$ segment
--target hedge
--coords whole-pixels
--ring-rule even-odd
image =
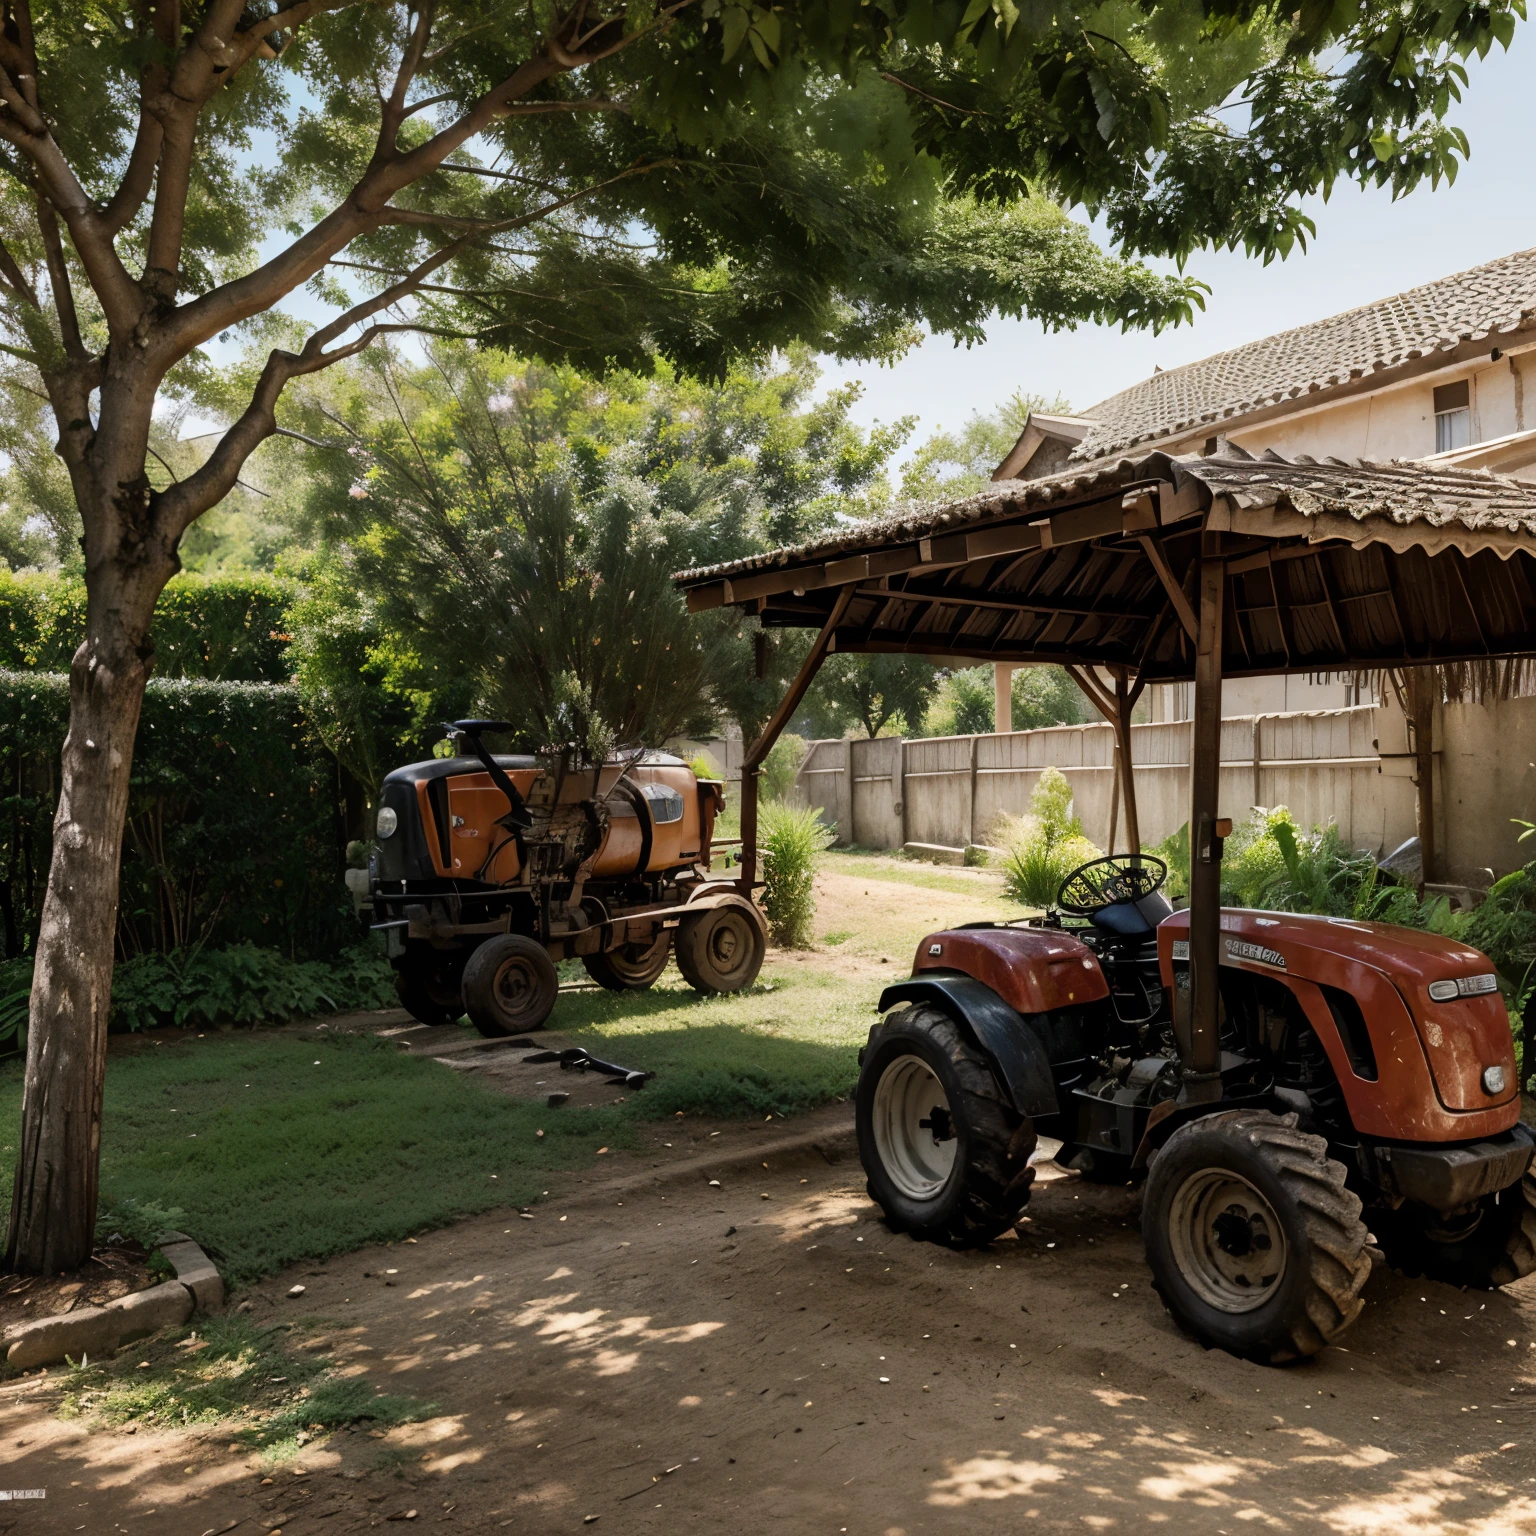
[[[119,937],[120,956],[250,942],[298,958],[333,954],[359,937],[343,884],[344,844],[337,765],[306,728],[298,692],[291,684],[153,679],[148,687],[136,746],[122,867]],[[0,671],[0,923],[7,958],[31,952],[47,878],[60,753],[68,717],[68,678],[61,673]]]
[[[287,585],[268,577],[247,575],[232,578],[180,575],[169,581],[157,605],[152,631],[157,677],[283,683],[289,679],[287,613],[295,595]],[[0,667],[66,672],[84,633],[86,590],[79,578],[57,575],[13,575],[0,569]]]

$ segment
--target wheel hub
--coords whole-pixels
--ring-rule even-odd
[[[496,977],[495,989],[498,999],[512,1012],[517,1012],[527,1006],[535,987],[535,981],[530,969],[523,961],[515,959],[504,965]]]
[[[916,1054],[901,1054],[883,1072],[875,1090],[872,1123],[875,1145],[882,1167],[897,1189],[910,1199],[925,1201],[939,1195],[953,1173],[958,1144],[953,1116],[946,1093],[936,1073]]]
[[[1249,1312],[1264,1304],[1274,1293],[1285,1271],[1287,1256],[1283,1227],[1268,1200],[1252,1183],[1226,1168],[1205,1168],[1193,1173],[1177,1191],[1169,1211],[1170,1237],[1174,1258],[1185,1281],[1208,1305],[1229,1313]]]

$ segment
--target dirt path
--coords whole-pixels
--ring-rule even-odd
[[[1130,1190],[1104,1190],[1050,1170],[1037,1190],[1023,1234],[980,1253],[953,1253],[892,1236],[875,1220],[850,1143],[847,1107],[756,1128],[662,1125],[652,1145],[582,1178],[568,1175],[529,1221],[493,1213],[418,1240],[278,1276],[250,1294],[258,1317],[306,1322],[380,1386],[437,1402],[439,1417],[380,1436],[343,1433],[272,1472],[213,1437],[98,1431],[45,1414],[49,1379],[32,1377],[0,1389],[0,1485],[49,1488],[46,1504],[0,1504],[0,1532],[341,1533],[397,1521],[476,1531],[557,1532],[795,1531],[899,1536],[966,1530],[1170,1532],[1492,1533],[1536,1531],[1536,1280],[1487,1297],[1377,1273],[1365,1317],[1341,1347],[1298,1369],[1267,1370],[1199,1349],[1176,1332],[1148,1286]],[[282,1298],[295,1278],[308,1286],[301,1303]]]

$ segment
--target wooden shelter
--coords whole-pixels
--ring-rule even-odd
[[[1116,728],[1120,791],[1130,829],[1137,825],[1128,726],[1136,696],[1148,682],[1195,681],[1191,809],[1191,992],[1185,1093],[1192,1099],[1218,1095],[1217,1005],[1221,838],[1227,827],[1216,805],[1223,676],[1438,668],[1442,676],[1483,681],[1536,652],[1536,486],[1474,471],[1407,462],[1384,464],[1252,456],[1229,446],[1213,456],[1176,458],[1157,452],[1029,481],[1002,481],[961,502],[909,508],[881,522],[849,523],[821,540],[677,574],[692,612],[735,605],[766,626],[815,628],[817,636],[799,674],[743,763],[741,883],[748,892],[756,881],[757,773],[829,652],[909,653],[992,662],[1051,662],[1067,666]]]

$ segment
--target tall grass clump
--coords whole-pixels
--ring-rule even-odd
[[[1045,768],[1031,795],[1027,816],[1001,818],[995,837],[1005,851],[1002,866],[1006,895],[1027,906],[1044,907],[1053,903],[1065,877],[1079,865],[1101,856],[1101,851],[1085,837],[1080,820],[1072,812],[1072,793],[1070,783],[1058,768]]]
[[[787,731],[781,735],[769,752],[764,762],[759,782],[760,797],[765,801],[786,801],[794,788],[799,769],[807,754],[809,745],[805,738]]]
[[[817,808],[795,807],[783,801],[770,801],[762,805],[759,840],[764,851],[764,903],[773,940],[784,947],[807,948],[815,910],[814,877],[819,857],[833,842],[834,831],[821,821]]]

